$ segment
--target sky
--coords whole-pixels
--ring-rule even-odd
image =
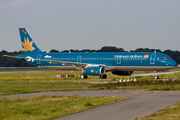
[[[22,50],[18,28],[26,28],[41,50],[49,52],[52,48],[60,51],[74,49],[74,50],[91,49],[99,50],[104,46],[114,46],[118,48],[122,48],[127,51],[134,50],[138,48],[145,48],[165,50],[169,49],[180,51],[180,0],[0,0],[0,51],[5,50],[9,52],[19,51]]]

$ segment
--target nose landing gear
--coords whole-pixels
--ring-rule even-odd
[[[159,79],[159,77],[156,70],[155,72],[154,70],[155,74],[155,79]]]

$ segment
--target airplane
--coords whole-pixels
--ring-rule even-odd
[[[80,78],[88,78],[88,75],[97,76],[98,76],[102,79],[106,79],[107,77],[106,72],[112,71],[112,74],[119,75],[123,75],[125,76],[132,75],[134,71],[157,71],[168,70],[173,68],[177,66],[177,63],[173,60],[167,55],[162,53],[150,52],[108,52],[103,53],[99,52],[95,53],[70,53],[72,52],[66,53],[46,53],[41,51],[32,38],[28,32],[26,28],[19,28],[20,35],[23,52],[23,54],[15,56],[3,55],[7,57],[12,57],[18,59],[18,60],[22,60],[35,65],[50,69],[61,70],[82,70],[82,75],[81,73]],[[158,79],[159,77],[156,73],[156,78]]]

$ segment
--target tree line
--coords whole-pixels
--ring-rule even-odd
[[[0,53],[0,67],[34,67],[34,65],[27,63],[23,61],[18,60],[13,58],[3,57],[3,55],[12,55],[14,56],[19,55],[24,53],[22,51],[16,52],[18,51],[12,52],[8,52],[4,50],[3,49]],[[98,50],[82,49],[84,50],[67,50],[59,51],[54,49],[50,50],[49,54],[50,53],[57,53],[72,52],[70,53],[77,52],[129,52],[130,51],[125,51],[123,48],[119,48],[111,46],[105,46],[100,49]],[[154,51],[161,53],[167,54],[169,56],[179,64],[180,64],[180,53],[179,51],[175,51],[169,50],[162,51],[159,49],[140,48],[135,49],[137,50],[130,50],[131,53],[132,52],[156,52]]]

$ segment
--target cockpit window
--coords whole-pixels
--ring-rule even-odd
[[[161,60],[171,60],[171,58],[170,57],[166,58],[167,57],[162,57]]]

